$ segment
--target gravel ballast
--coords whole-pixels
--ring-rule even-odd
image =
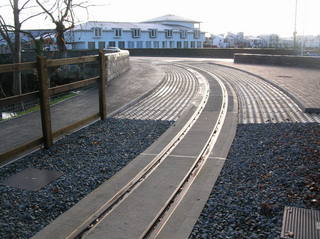
[[[299,123],[281,123],[279,124],[247,124],[238,126],[237,133],[222,171],[199,218],[189,238],[191,239],[202,238],[240,239],[251,238],[271,239],[280,238],[284,206],[289,206],[320,210],[320,125],[316,123],[303,124]]]
[[[36,168],[41,169],[56,170],[64,174],[55,181],[36,192],[0,185],[0,238],[29,238],[48,224],[58,216],[67,210],[129,163],[133,159],[142,152],[149,146],[164,132],[168,129],[173,122],[165,121],[137,120],[119,119],[110,118],[105,121],[99,121],[58,141],[55,145],[48,150],[39,150],[23,158],[0,169],[0,182],[2,182],[10,176],[27,168]]]

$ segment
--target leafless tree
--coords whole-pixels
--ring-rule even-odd
[[[30,33],[26,32],[21,29],[23,23],[24,23],[30,19],[42,14],[41,12],[34,14],[28,16],[21,20],[21,12],[27,9],[34,7],[32,0],[8,0],[7,4],[12,9],[13,15],[13,25],[7,23],[2,15],[0,15],[0,34],[7,44],[12,54],[13,59],[13,63],[21,63],[21,33],[28,34],[31,38],[32,36]],[[14,72],[13,77],[13,94],[22,94],[21,81],[21,72]]]
[[[89,6],[88,1],[66,0],[56,0],[52,1],[48,0],[36,0],[37,3],[43,11],[51,20],[53,24],[55,24],[56,37],[56,41],[58,48],[59,52],[64,52],[66,49],[64,33],[69,30],[73,28],[75,23],[75,8],[82,8],[87,10]]]

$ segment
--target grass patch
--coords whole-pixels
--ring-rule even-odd
[[[11,119],[22,116],[29,113],[35,112],[40,110],[40,106],[39,104],[30,108],[25,110],[26,111],[17,112],[15,116],[5,119],[0,119],[0,121],[10,120]],[[72,92],[70,93],[69,93],[60,97],[55,98],[52,100],[50,100],[49,104],[50,106],[56,104],[65,100],[73,97],[77,95],[77,93]]]

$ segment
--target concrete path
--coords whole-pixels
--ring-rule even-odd
[[[107,94],[107,112],[110,113],[143,94],[156,87],[160,82],[164,76],[164,71],[158,66],[154,64],[149,59],[130,59],[131,69],[123,75],[109,83]],[[51,107],[52,127],[54,131],[76,122],[98,112],[98,90],[95,88],[91,88],[86,90],[80,91],[79,95],[70,99],[59,103]],[[6,121],[0,123],[0,154],[42,136],[40,112],[34,112],[18,118]]]

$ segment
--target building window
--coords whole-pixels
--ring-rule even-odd
[[[187,31],[183,30],[180,32],[180,37],[181,39],[185,39],[187,36]]]
[[[172,30],[166,30],[165,32],[166,38],[172,38],[173,32]]]
[[[159,48],[159,41],[154,41],[153,44],[154,48]]]
[[[124,49],[125,47],[125,42],[123,41],[119,41],[118,44],[118,46],[120,49]]]
[[[104,49],[105,47],[105,42],[103,41],[99,41],[98,44],[98,48],[100,49]]]
[[[182,44],[181,41],[177,41],[177,48],[182,48]]]
[[[149,33],[149,37],[152,38],[156,38],[157,36],[157,30],[155,29],[150,29]]]
[[[94,33],[96,37],[100,37],[102,34],[102,29],[100,28],[94,28]]]
[[[122,29],[120,28],[116,28],[118,29],[114,29],[114,37],[116,38],[120,38],[122,35]]]
[[[202,46],[202,45],[201,41],[198,41],[197,44],[197,48],[201,48]]]
[[[167,42],[166,41],[162,41],[162,48],[167,48]]]
[[[134,48],[134,42],[133,41],[129,41],[128,44],[128,48]]]
[[[95,49],[95,42],[88,42],[88,49],[92,49],[90,50]]]
[[[174,41],[170,41],[170,48],[174,48],[175,47],[174,44],[175,42]]]
[[[137,44],[137,48],[143,48],[143,41],[138,41]]]
[[[200,31],[199,30],[195,30],[194,33],[194,38],[197,39],[200,37]]]
[[[151,41],[146,41],[146,48],[151,48]]]
[[[140,29],[132,29],[132,37],[135,38],[139,38],[140,36]]]
[[[191,48],[195,48],[195,41],[191,41]]]
[[[114,41],[110,41],[108,45],[110,47],[115,47],[116,46],[116,42]]]
[[[188,41],[184,41],[184,48],[188,48]]]

